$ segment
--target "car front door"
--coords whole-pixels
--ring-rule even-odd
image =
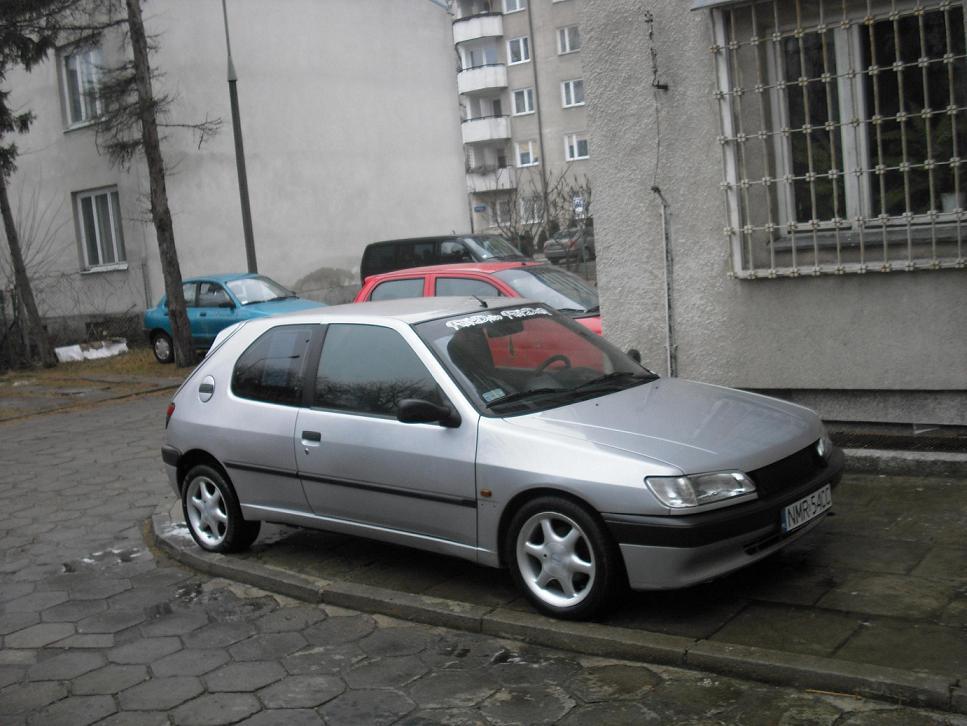
[[[197,319],[198,323],[197,338],[204,346],[210,346],[219,332],[238,320],[235,304],[225,288],[220,283],[205,281],[199,283],[197,302]]]
[[[315,376],[311,407],[300,409],[295,435],[296,460],[309,503],[315,514],[355,526],[359,532],[406,543],[415,535],[462,546],[476,547],[475,461],[477,417],[465,415],[458,427],[447,427],[434,423],[401,423],[396,416],[400,399],[421,398],[443,405],[449,400],[427,366],[443,371],[410,330],[407,336],[391,327],[357,324],[332,324],[327,327]]]

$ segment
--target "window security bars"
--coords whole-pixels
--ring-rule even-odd
[[[714,63],[721,122],[721,143],[725,173],[723,186],[731,276],[747,279],[967,267],[964,238],[967,225],[967,28],[963,2],[951,0],[758,0],[711,11]]]

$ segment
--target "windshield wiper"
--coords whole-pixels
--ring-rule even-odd
[[[492,408],[498,405],[526,399],[531,397],[552,394],[566,393],[570,389],[562,388],[558,388],[542,387],[542,388],[520,391],[504,395],[486,404],[488,408]]]
[[[656,374],[648,372],[626,371],[616,371],[592,379],[567,390],[573,392],[583,390],[599,386],[605,386],[609,384],[614,384],[627,379],[640,379],[640,382],[646,382],[659,378]]]

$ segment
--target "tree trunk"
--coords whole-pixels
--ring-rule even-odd
[[[168,305],[168,314],[173,334],[175,362],[179,368],[193,365],[193,353],[190,327],[182,287],[182,280],[175,243],[172,220],[167,198],[164,163],[162,158],[151,81],[147,42],[141,13],[140,0],[126,0],[129,30],[133,51],[135,76],[138,89],[143,147],[148,168],[151,212],[158,243]]]
[[[57,360],[37,308],[24,261],[17,229],[14,220],[7,193],[6,180],[0,174],[0,213],[2,213],[4,227],[8,242],[17,292],[22,304],[22,309],[25,314],[29,335],[36,341],[42,365],[49,368],[57,365]]]

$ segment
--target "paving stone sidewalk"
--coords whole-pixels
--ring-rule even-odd
[[[516,723],[871,724],[967,724],[967,717],[907,708],[840,695],[771,687],[694,671],[576,655],[487,636],[425,626],[337,608],[306,605],[256,589],[194,573],[145,548],[144,523],[166,491],[158,454],[166,397],[150,396],[0,424],[0,723],[7,724],[335,724]],[[411,575],[402,552],[392,561],[359,540],[355,545],[369,560],[369,572],[402,579]],[[452,570],[441,563],[423,573],[427,583]],[[349,557],[355,548],[347,541],[338,543],[338,557]]]

